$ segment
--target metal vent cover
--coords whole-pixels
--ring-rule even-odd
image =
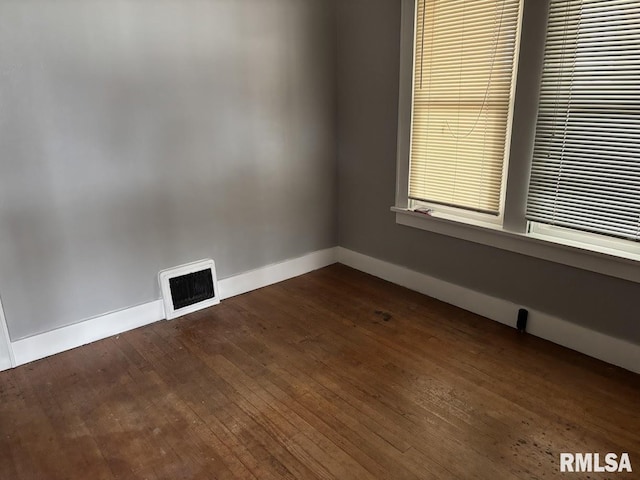
[[[159,273],[159,282],[162,293],[166,318],[171,319],[191,313],[220,303],[215,266],[215,262],[209,258],[195,262],[164,270]]]

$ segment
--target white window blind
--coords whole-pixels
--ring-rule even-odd
[[[621,0],[551,0],[545,58],[527,211],[527,218],[533,221],[627,239],[640,240],[640,2]]]
[[[410,199],[432,202],[495,214],[499,214],[505,158],[509,140],[508,136],[513,90],[514,67],[521,6],[519,0],[417,0],[411,144],[409,184]]]

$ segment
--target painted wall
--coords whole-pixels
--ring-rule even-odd
[[[348,248],[564,318],[640,344],[640,322],[635,321],[640,285],[398,225],[388,207],[394,204],[400,19],[400,0],[339,0],[335,19],[332,2],[321,0],[57,0],[0,0],[0,290],[12,339],[18,339],[159,298],[156,277],[158,270],[205,257],[216,258],[220,278],[338,244]]]
[[[215,258],[220,278],[336,245],[336,182],[334,13],[331,2],[320,0],[30,0],[0,0],[0,290],[12,341],[98,315],[160,298],[156,277],[158,270],[206,257]]]
[[[339,197],[339,244],[346,248],[419,271],[450,282],[533,308],[617,337],[640,343],[640,324],[637,313],[640,285],[622,280],[407,227],[396,225],[394,214],[389,211],[395,200],[397,121],[400,23],[400,0],[341,0],[337,8],[337,36]]]

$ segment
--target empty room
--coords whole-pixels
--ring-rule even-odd
[[[439,480],[640,479],[640,1],[625,0],[0,0],[0,479]]]

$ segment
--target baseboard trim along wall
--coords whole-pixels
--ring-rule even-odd
[[[112,336],[130,330],[155,322],[164,318],[164,308],[161,299],[148,303],[102,315],[67,326],[12,342],[11,346],[15,360],[15,366],[21,365]]]
[[[15,360],[13,357],[13,352],[11,348],[9,335],[1,299],[0,301],[0,371],[8,369],[13,365],[15,365]]]
[[[410,289],[430,296],[501,323],[514,327],[518,309],[527,308],[529,312],[527,331],[531,334],[640,374],[640,346],[578,325],[527,307],[481,293],[387,262],[340,247],[334,247],[246,272],[217,281],[222,300],[279,282],[339,262],[356,269]],[[51,331],[16,341],[10,343],[11,365],[0,366],[0,370],[21,365],[161,320],[165,318],[162,300],[156,300],[145,304],[106,314]]]
[[[640,374],[640,346],[575,324],[536,310],[466,288],[384,261],[338,246],[338,262],[364,272],[429,296],[515,328],[518,308],[526,308],[529,312],[527,327],[528,333],[631,371]]]
[[[337,255],[338,247],[335,247],[327,249],[313,252],[303,256],[267,266],[233,276],[219,281],[219,288],[222,300],[292,278],[332,264],[337,262]]]
[[[12,355],[12,365],[6,365],[5,368],[18,366],[115,335],[130,330],[162,320],[165,316],[162,299],[140,305],[105,314],[54,330],[15,341],[10,344]],[[333,247],[236,275],[218,281],[218,286],[222,300],[292,278],[335,263],[337,259],[337,247]]]

